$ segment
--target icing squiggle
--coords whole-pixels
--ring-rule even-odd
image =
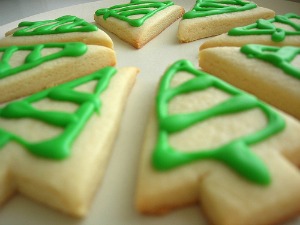
[[[194,68],[191,62],[184,60],[180,60],[172,65],[166,72],[162,78],[156,99],[156,111],[159,127],[157,140],[153,155],[152,161],[155,168],[162,171],[166,170],[199,160],[208,159],[214,159],[224,163],[241,175],[254,182],[261,184],[268,184],[271,180],[268,169],[261,159],[250,150],[250,146],[254,144],[262,141],[283,130],[285,126],[285,122],[282,117],[275,112],[267,105],[257,99],[253,96],[241,91],[230,85],[216,78]],[[168,142],[168,136],[173,133],[181,131],[197,123],[199,123],[211,118],[223,115],[241,112],[256,108],[260,109],[266,116],[268,122],[266,127],[254,133],[235,139],[224,145],[213,149],[200,149],[197,151],[188,153],[179,151],[172,147]],[[225,101],[217,105],[206,110],[192,113],[168,115],[168,102],[173,98],[178,95],[196,91],[201,91],[210,87],[213,87],[221,90],[233,96]],[[195,77],[174,88],[170,88],[170,82],[173,76],[179,71],[185,71]]]
[[[12,34],[14,35],[12,36],[28,36],[37,35],[56,34],[74,32],[87,32],[96,31],[98,30],[97,26],[89,23],[84,20],[77,17],[75,16],[67,15],[58,18],[54,20],[49,20],[32,22],[26,21],[19,23],[18,27],[21,28]]]
[[[74,57],[83,55],[87,52],[87,48],[86,44],[79,42],[72,43],[51,43],[43,44],[28,46],[14,46],[4,47],[0,48],[0,52],[3,52],[2,56],[0,59],[0,79],[4,78],[11,75],[33,68],[45,62],[68,56],[70,57]],[[31,51],[27,56],[24,61],[25,62],[21,65],[13,68],[10,64],[11,57],[18,51]],[[43,57],[41,51],[46,48],[61,48],[61,50],[55,53],[48,55],[44,56]]]
[[[103,16],[103,18],[106,19],[109,17],[114,17],[118,19],[122,20],[135,27],[139,27],[143,25],[146,20],[158,12],[174,4],[172,1],[165,1],[161,2],[150,0],[132,0],[130,3],[126,4],[121,4],[113,6],[109,8],[103,9],[99,9],[95,12],[96,16],[104,15]],[[139,18],[133,18],[133,17],[138,15],[141,17]]]
[[[253,3],[247,1],[239,0],[224,0],[220,1],[212,0],[197,0],[195,5],[191,11],[187,12],[183,15],[183,19],[193,19],[193,18],[209,16],[214,15],[226,13],[238,12],[252,9],[257,7],[257,5]]]
[[[250,58],[256,58],[268,62],[281,69],[287,74],[288,74],[298,79],[300,79],[300,71],[299,67],[294,66],[291,62],[295,59],[297,55],[300,55],[300,47],[290,46],[279,47],[251,44],[247,44],[249,45],[246,45],[241,48],[241,52],[245,54]]]
[[[277,15],[272,19],[267,20],[261,19],[259,19],[256,23],[241,27],[237,27],[230,30],[228,33],[229,36],[255,35],[271,35],[271,37],[272,41],[277,42],[281,42],[285,40],[286,36],[299,35],[300,35],[300,24],[293,21],[290,19],[295,19],[300,20],[300,16],[296,14],[290,13],[283,15]],[[292,28],[294,29],[292,30],[288,30],[276,26],[275,22],[287,25]]]
[[[52,159],[63,159],[67,157],[71,154],[71,148],[73,143],[91,116],[96,112],[100,113],[101,104],[100,95],[108,86],[111,78],[116,73],[116,69],[113,67],[107,67],[89,75],[41,92],[35,94],[19,101],[13,102],[0,109],[0,117],[6,119],[12,119],[29,118],[62,128],[64,130],[59,134],[52,138],[32,143],[27,141],[21,137],[5,130],[0,127],[0,148],[10,141],[15,141],[20,144],[31,153],[37,156]],[[31,105],[34,103],[42,100],[46,98],[58,101],[72,102],[78,105],[77,111],[71,113],[56,111],[44,111],[36,109]],[[90,82],[91,81],[97,81],[97,84],[92,93],[85,93],[74,90],[77,86]]]

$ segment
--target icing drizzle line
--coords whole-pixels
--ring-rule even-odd
[[[32,22],[26,21],[21,22],[18,26],[20,29],[13,33],[13,36],[28,36],[37,35],[56,34],[74,32],[87,32],[96,31],[98,30],[97,26],[89,23],[82,19],[75,16],[67,15],[58,18],[54,20],[49,20]]]
[[[15,141],[20,144],[31,153],[37,156],[52,159],[63,159],[67,157],[71,154],[71,148],[73,143],[92,114],[96,112],[100,113],[101,103],[99,96],[108,86],[111,78],[116,72],[115,67],[106,67],[89,75],[41,92],[35,94],[21,100],[10,103],[0,109],[0,117],[7,119],[30,118],[55,126],[63,128],[63,130],[60,134],[52,138],[33,143],[27,141],[19,136],[0,128],[0,148],[10,141]],[[72,102],[78,105],[77,110],[73,113],[54,111],[43,111],[36,109],[31,104],[47,98],[58,101]],[[76,87],[94,80],[98,82],[92,93],[85,93],[74,90]]]
[[[295,19],[300,20],[300,16],[296,14],[290,13],[283,15],[277,15],[273,18],[268,20],[262,19],[257,20],[257,22],[246,26],[233,28],[228,33],[229,36],[255,35],[271,35],[271,37],[272,41],[277,42],[281,42],[285,40],[286,36],[295,35],[300,35],[300,24],[292,21],[291,19]],[[294,30],[288,30],[276,26],[275,22],[287,25],[293,29]]]
[[[187,12],[183,15],[183,19],[193,19],[193,18],[209,16],[219,14],[236,12],[248,10],[252,9],[257,7],[257,5],[253,3],[241,0],[223,0],[219,1],[213,0],[197,0],[195,5],[191,11]]]
[[[180,60],[173,64],[165,73],[161,81],[156,99],[156,111],[159,127],[157,141],[152,157],[152,161],[155,168],[162,171],[171,169],[197,160],[210,159],[214,159],[224,163],[249,180],[261,184],[269,184],[271,180],[269,172],[263,161],[252,152],[249,147],[253,144],[260,142],[283,130],[285,126],[285,122],[282,117],[272,110],[269,106],[258,100],[253,96],[241,91],[230,85],[216,78],[194,68],[192,64],[186,60]],[[255,108],[259,108],[266,116],[268,123],[266,127],[252,134],[237,138],[222,146],[212,149],[199,149],[198,151],[187,153],[178,151],[168,144],[168,135],[185,129],[197,123],[202,122],[208,119],[222,115],[242,112]],[[231,98],[209,109],[193,113],[168,115],[168,102],[173,98],[178,95],[196,91],[201,91],[212,86],[231,95]],[[172,78],[178,71],[184,71],[194,76],[192,79],[174,88],[170,88],[170,82]]]
[[[172,1],[165,1],[161,2],[150,0],[131,0],[131,2],[127,4],[121,4],[113,6],[109,8],[102,9],[98,9],[95,13],[97,17],[98,16],[102,15],[105,20],[109,17],[114,17],[118,19],[122,20],[126,22],[130,25],[135,27],[139,27],[143,25],[146,20],[158,12],[174,4]],[[137,18],[134,17],[138,15],[141,17]]]
[[[290,63],[297,57],[295,56],[300,55],[300,49],[299,47],[291,46],[285,46],[281,47],[269,46],[254,44],[249,44],[242,47],[241,47],[240,51],[245,54],[250,58],[256,58],[268,62],[281,69],[287,74],[288,74],[298,79],[300,79],[300,71],[299,67],[294,66]]]
[[[33,68],[45,62],[53,60],[59,58],[68,56],[70,57],[74,57],[83,55],[87,52],[87,48],[86,44],[79,42],[72,43],[51,43],[43,44],[28,46],[14,46],[4,47],[0,48],[0,53],[3,52],[3,54],[0,60],[0,79],[4,78],[11,75]],[[13,55],[18,51],[25,51],[31,51],[25,59],[23,64],[14,68],[10,65],[10,61]],[[42,50],[46,48],[61,48],[61,51],[48,55],[42,57]]]

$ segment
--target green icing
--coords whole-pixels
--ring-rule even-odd
[[[89,23],[82,19],[75,16],[67,15],[58,18],[54,20],[49,20],[32,22],[26,21],[22,22],[17,26],[22,29],[20,29],[13,33],[13,36],[26,36],[39,35],[56,34],[74,32],[86,32],[97,31],[97,26]]]
[[[253,58],[261,59],[262,60],[268,62],[281,69],[287,74],[288,74],[298,79],[300,79],[300,69],[291,63],[298,55],[300,55],[300,47],[290,46],[279,47],[260,45],[253,44],[249,44],[247,45],[246,45],[241,48],[241,52],[247,55],[248,57]]]
[[[157,141],[152,158],[154,167],[158,170],[165,171],[197,160],[210,159],[218,160],[226,164],[238,173],[251,181],[261,184],[269,184],[271,180],[268,169],[261,159],[250,150],[250,146],[262,141],[283,130],[285,126],[285,122],[282,117],[272,110],[269,106],[258,100],[253,96],[246,93],[210,75],[198,70],[189,61],[181,60],[171,66],[166,72],[162,78],[159,88],[156,100],[156,110],[159,127]],[[242,112],[255,108],[260,109],[265,115],[268,121],[267,126],[256,132],[233,140],[219,147],[212,149],[199,149],[194,152],[187,153],[177,150],[168,143],[168,136],[173,133],[179,132],[197,123],[201,123],[208,119],[219,116]],[[205,110],[191,113],[168,115],[168,102],[177,95],[204,90],[210,87],[213,87],[221,90],[233,96],[225,101]],[[171,79],[180,71],[184,71],[195,77],[171,89],[170,84]]]
[[[21,145],[31,153],[37,156],[52,159],[63,159],[67,157],[71,154],[71,148],[77,136],[78,136],[88,120],[95,112],[99,114],[101,106],[100,94],[108,87],[111,77],[116,73],[116,69],[112,67],[106,67],[98,71],[89,75],[41,92],[35,94],[21,100],[10,103],[0,109],[0,118],[12,120],[15,119],[29,118],[46,123],[50,125],[60,127],[63,131],[55,137],[49,139],[36,142],[31,142],[27,141],[21,137],[5,130],[0,126],[0,146],[1,148],[10,141],[15,141]],[[32,104],[47,98],[55,101],[71,102],[79,105],[75,112],[71,113],[58,111],[43,111],[35,108]],[[98,81],[92,93],[85,93],[74,90],[74,88],[92,81]]]
[[[114,17],[120,20],[122,20],[126,22],[132,26],[137,27],[142,26],[146,20],[158,12],[174,4],[172,1],[165,1],[161,2],[150,0],[132,0],[130,3],[126,4],[121,4],[110,7],[111,8],[100,9],[95,12],[96,16],[98,16],[102,15],[105,20],[109,17]],[[136,16],[140,16],[137,19]]]
[[[256,23],[241,27],[237,27],[232,29],[228,32],[228,35],[232,36],[253,35],[271,35],[271,37],[272,41],[277,42],[281,42],[285,40],[286,36],[300,35],[300,24],[294,21],[293,20],[293,19],[300,20],[300,16],[296,14],[290,13],[283,15],[277,15],[273,18],[268,20],[263,19],[259,19]],[[279,27],[278,28],[278,23],[289,27],[292,29],[286,29]]]
[[[63,57],[73,57],[80,56],[85,54],[87,50],[86,44],[79,42],[75,42],[73,43],[51,43],[43,44],[28,46],[14,46],[4,47],[0,48],[0,53],[3,53],[0,59],[0,79],[9,76],[13,75],[38,66],[45,62],[57,59]],[[12,57],[17,51],[30,51],[30,52],[25,59],[23,64],[17,67],[13,67],[9,64]],[[61,50],[55,53],[46,56],[42,56],[42,51],[46,48],[61,48]]]
[[[247,1],[239,0],[197,0],[195,5],[191,11],[187,12],[183,15],[183,19],[193,19],[193,18],[209,16],[214,15],[226,13],[230,13],[243,11],[252,9],[257,7],[257,5],[253,3]]]

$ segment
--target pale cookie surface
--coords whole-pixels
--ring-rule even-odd
[[[37,201],[71,215],[81,217],[86,215],[99,184],[103,178],[110,154],[118,129],[119,124],[127,98],[134,84],[138,70],[135,66],[118,69],[111,67],[107,67],[94,73],[53,88],[38,93],[18,101],[9,103],[0,107],[0,187],[0,205],[16,192],[23,194]]]
[[[53,42],[83,42],[90,45],[99,45],[104,46],[109,48],[113,48],[113,43],[110,37],[103,31],[99,29],[96,25],[89,23],[82,19],[75,16],[67,15],[58,18],[54,20],[34,21],[24,21],[19,23],[18,27],[9,31],[5,34],[6,38],[0,39],[0,46],[23,45],[30,45],[46,43]]]
[[[184,11],[183,7],[174,4],[170,1],[161,2],[153,1],[133,1],[130,3],[117,5],[107,9],[100,9],[96,11],[94,18],[97,24],[116,35],[121,39],[125,41],[134,47],[138,49],[143,47],[147,43],[158,35],[183,15]],[[118,13],[123,12],[128,12],[128,16],[123,16]]]
[[[241,47],[218,47],[201,50],[199,56],[199,66],[205,71],[218,77],[235,86],[253,94],[265,101],[299,119],[300,119],[300,71],[299,64],[300,48],[291,46],[283,47],[276,47],[260,45],[254,45],[252,44]]]
[[[28,46],[18,46],[0,47],[0,103],[28,95],[52,86],[86,75],[106,66],[114,66],[116,63],[116,59],[115,52],[111,49],[106,47],[93,45],[88,45],[78,42],[72,43],[50,43]]]
[[[216,225],[260,225],[275,224],[297,215],[300,210],[300,174],[297,167],[300,163],[300,141],[298,137],[300,130],[299,122],[252,97],[248,94],[237,89],[214,77],[199,71],[186,61],[179,61],[167,71],[161,81],[156,99],[156,105],[150,116],[141,153],[136,196],[137,209],[142,213],[151,214],[163,213],[178,207],[199,203],[209,221]],[[239,98],[246,98],[239,102]],[[258,136],[263,138],[258,140]]]
[[[236,46],[240,47],[246,44],[252,43],[255,44],[260,44],[276,46],[300,46],[300,15],[291,13],[283,15],[277,15],[273,18],[268,20],[261,19],[252,24],[241,27],[237,27],[230,30],[227,34],[223,34],[209,39],[203,43],[199,48],[202,49],[213,47],[222,46]]]
[[[228,1],[215,1],[217,2],[203,0],[205,1],[197,1],[193,9],[183,15],[183,19],[180,21],[177,35],[180,42],[189,42],[194,41],[199,39],[217,35],[222,34],[227,32],[234,27],[246,25],[253,23],[259,19],[269,19],[275,16],[275,12],[269,9],[257,6],[256,4],[245,1],[232,1],[230,5]]]

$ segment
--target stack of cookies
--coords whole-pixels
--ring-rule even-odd
[[[53,20],[39,21],[25,21],[19,24],[18,28],[8,32],[6,37],[0,40],[0,101],[1,105],[0,110],[0,168],[0,204],[6,201],[9,197],[18,192],[47,205],[71,215],[81,217],[86,215],[97,188],[103,177],[107,163],[118,129],[121,117],[126,101],[139,70],[135,67],[115,68],[116,56],[111,38],[96,26],[75,16],[67,15]]]

